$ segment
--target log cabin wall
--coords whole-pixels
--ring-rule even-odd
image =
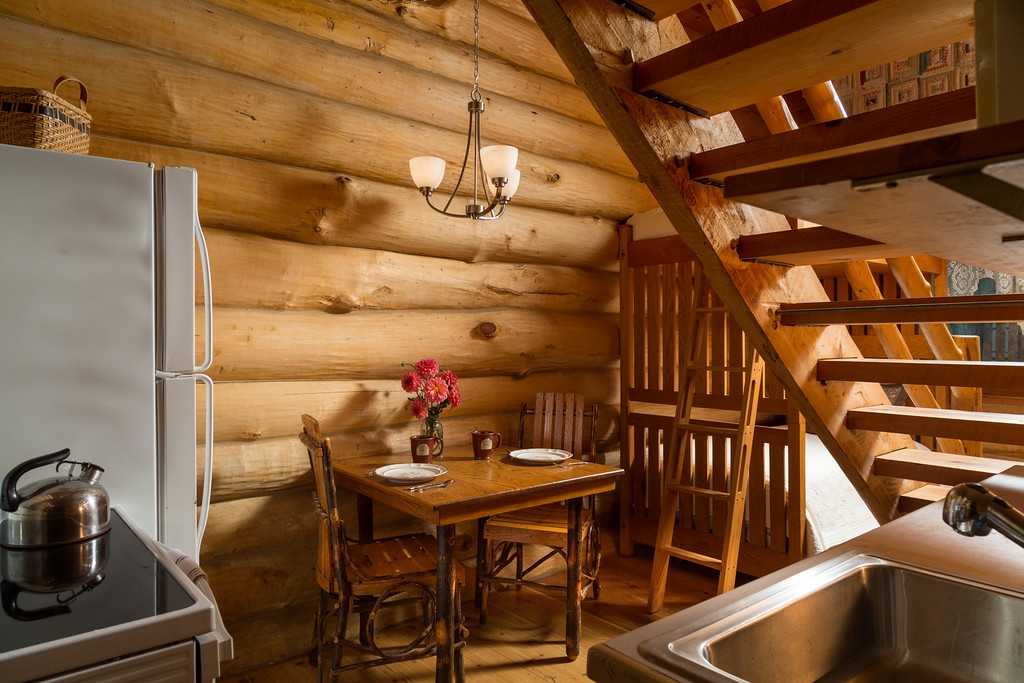
[[[417,430],[399,385],[401,362],[432,356],[462,377],[464,404],[443,416],[449,444],[468,444],[470,429],[487,427],[513,434],[520,402],[540,391],[571,389],[600,404],[602,450],[615,452],[618,436],[617,224],[656,204],[533,20],[515,0],[484,2],[481,7],[481,77],[485,138],[519,146],[522,183],[506,217],[492,223],[447,219],[429,211],[408,178],[407,158],[425,153],[445,156],[451,171],[462,158],[472,69],[472,3],[389,5],[370,0],[90,0],[0,1],[0,84],[48,89],[58,75],[70,72],[87,84],[93,124],[92,155],[193,167],[199,174],[199,213],[207,234],[213,271],[215,415],[213,502],[201,556],[237,649],[222,673],[238,673],[303,653],[308,647],[314,604],[314,534],[307,457],[297,438],[303,411],[318,417],[342,456],[408,448],[407,436]],[[404,524],[381,510],[378,527]]]

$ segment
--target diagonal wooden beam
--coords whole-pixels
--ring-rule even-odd
[[[824,388],[814,377],[817,357],[856,356],[860,353],[844,327],[796,328],[775,325],[772,311],[782,302],[827,299],[811,268],[782,269],[771,265],[741,263],[731,244],[742,233],[787,230],[784,217],[725,200],[719,190],[688,180],[682,159],[695,149],[739,142],[740,135],[730,117],[698,118],[608,84],[589,47],[600,47],[599,53],[654,54],[663,50],[657,30],[635,24],[641,20],[612,4],[570,0],[524,0],[536,20],[660,204],[666,215],[700,262],[718,294],[848,476],[879,520],[888,520],[895,514],[900,482],[875,478],[871,472],[874,455],[913,446],[909,436],[852,432],[845,425],[845,412],[855,406],[886,403],[887,399],[877,383]]]

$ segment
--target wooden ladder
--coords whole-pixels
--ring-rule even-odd
[[[668,439],[661,512],[659,519],[648,602],[648,612],[655,612],[663,606],[670,557],[676,557],[719,570],[718,594],[734,588],[743,523],[752,444],[758,402],[762,388],[764,363],[752,345],[746,344],[744,365],[712,367],[706,364],[710,314],[724,310],[721,305],[714,307],[710,282],[696,269],[697,294],[688,312],[686,340],[690,343],[683,349],[684,357],[680,367],[680,383],[675,419]],[[688,517],[679,507],[692,496],[698,496],[724,502],[726,512],[721,557],[707,555],[672,545],[677,518],[684,522]],[[691,420],[695,391],[701,375],[710,371],[743,372],[743,398],[737,424],[711,423]],[[725,491],[699,485],[693,476],[696,469],[692,443],[694,435],[726,437],[732,439],[732,455]]]

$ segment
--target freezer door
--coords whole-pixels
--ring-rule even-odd
[[[91,462],[105,469],[100,482],[107,489],[112,504],[124,507],[147,533],[156,534],[156,453],[154,373],[153,248],[154,208],[152,168],[146,164],[0,145],[0,444],[0,477],[21,461],[68,446],[73,460]],[[52,470],[43,467],[22,480],[54,476]]]

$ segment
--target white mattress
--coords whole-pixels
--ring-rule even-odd
[[[627,222],[633,229],[632,237],[634,241],[679,234],[667,218],[661,207],[641,213],[635,214],[629,218]]]

